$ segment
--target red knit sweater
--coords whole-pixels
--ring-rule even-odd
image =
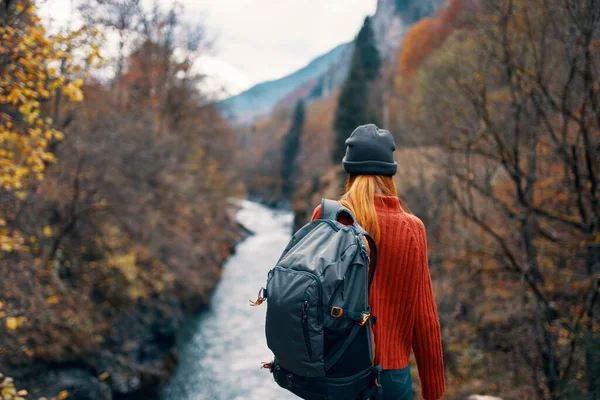
[[[440,328],[428,265],[425,227],[419,218],[402,210],[398,198],[393,196],[375,196],[375,203],[381,234],[378,250],[378,263],[369,301],[373,315],[377,317],[377,323],[373,327],[375,342],[375,362],[382,365],[383,369],[402,369],[408,365],[411,347],[415,354],[423,395],[426,400],[438,400],[445,391],[444,372]],[[321,218],[321,205],[313,211],[312,220]]]

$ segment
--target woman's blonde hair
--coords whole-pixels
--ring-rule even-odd
[[[351,210],[354,214],[357,221],[375,240],[376,244],[380,244],[381,234],[375,207],[375,195],[394,196],[398,198],[403,209],[408,212],[408,210],[402,201],[398,196],[396,186],[393,177],[377,175],[349,175],[347,180],[345,192],[340,199],[340,203]]]

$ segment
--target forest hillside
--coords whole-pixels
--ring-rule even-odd
[[[402,200],[427,226],[430,268],[441,320],[449,398],[465,399],[470,393],[486,393],[508,399],[596,399],[600,397],[600,202],[600,117],[599,111],[600,91],[600,3],[596,1],[449,0],[434,14],[418,20],[407,32],[393,60],[379,57],[372,18],[367,20],[354,42],[353,60],[348,79],[340,89],[323,99],[308,100],[292,175],[295,189],[291,202],[296,212],[296,228],[304,224],[322,197],[337,198],[342,192],[341,160],[344,154],[344,141],[355,126],[371,121],[391,131],[396,138],[397,184]],[[279,147],[293,121],[291,108],[281,107],[246,130],[253,143],[244,154],[253,166],[246,179],[249,193],[268,202],[282,203]]]
[[[177,357],[173,350],[176,331],[185,314],[204,309],[220,276],[221,265],[244,234],[232,218],[235,206],[226,199],[245,194],[223,152],[236,149],[234,133],[213,105],[203,99],[201,80],[190,66],[204,50],[202,30],[181,22],[182,9],[144,8],[137,2],[88,1],[78,4],[84,25],[78,30],[49,34],[39,17],[35,3],[27,0],[0,1],[0,371],[38,397],[66,398],[72,386],[96,399],[114,398],[147,399],[167,379]],[[118,35],[122,45],[119,54],[105,58],[105,32]],[[93,78],[95,69],[111,67],[117,74],[106,83]],[[10,399],[9,380],[0,375],[1,398]],[[190,43],[185,58],[176,57],[175,49]]]
[[[133,0],[72,1],[80,27],[49,31],[34,0],[0,0],[0,399],[108,400],[236,398],[219,377],[256,387],[264,399],[283,396],[257,358],[267,351],[262,313],[246,313],[253,272],[273,268],[266,255],[276,255],[294,229],[305,224],[322,197],[339,198],[347,178],[341,168],[346,139],[359,124],[375,123],[395,136],[398,171],[394,179],[405,208],[423,221],[427,232],[429,269],[440,320],[447,390],[444,399],[473,399],[474,393],[507,399],[600,400],[600,0],[378,0],[378,12],[365,18],[353,41],[341,48],[338,63],[319,77],[308,74],[304,83],[284,83],[270,112],[246,125],[235,125],[210,98],[197,67],[212,45],[204,25],[191,23],[182,4]],[[177,372],[193,363],[188,396],[162,397],[161,390]],[[241,214],[261,227],[243,250],[246,258],[231,257],[235,245],[252,234],[236,222]],[[193,353],[179,354],[183,326],[191,330]],[[224,311],[210,299],[220,280],[221,297],[233,301]],[[419,397],[418,368],[412,367],[413,395]],[[264,111],[264,101],[248,100],[251,107]],[[226,259],[234,259],[234,270],[222,267]]]

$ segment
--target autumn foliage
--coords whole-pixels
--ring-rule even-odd
[[[596,112],[599,100],[596,41],[599,37],[600,8],[598,2],[576,2],[515,0],[503,2],[483,1],[461,13],[461,24],[446,32],[433,20],[418,28],[432,31],[418,36],[429,41],[407,49],[426,49],[422,58],[419,52],[403,50],[398,73],[399,88],[396,99],[397,125],[444,151],[428,160],[438,167],[440,175],[419,187],[436,192],[423,211],[438,216],[429,223],[439,241],[430,242],[430,259],[440,260],[431,273],[442,283],[436,292],[440,306],[448,377],[459,387],[509,398],[569,399],[598,398],[600,387],[597,373],[600,362],[598,267],[600,260],[598,198],[600,121]],[[401,66],[418,65],[413,71]]]
[[[392,132],[397,136],[398,189],[410,209],[425,222],[428,233],[428,254],[442,330],[449,398],[463,399],[476,392],[511,399],[595,399],[600,397],[600,274],[600,170],[600,141],[598,53],[600,3],[593,1],[536,1],[532,0],[482,1],[472,2],[451,1],[439,14],[416,23],[410,28],[399,51],[394,93],[386,104],[391,109]],[[302,226],[321,197],[336,197],[334,164],[325,176],[305,182],[295,206],[300,217],[296,226]],[[319,110],[312,111],[308,105],[307,122]],[[302,154],[301,159],[310,164],[311,154]]]
[[[11,7],[6,12],[6,24],[0,24],[0,195],[10,203],[18,203],[26,198],[31,186],[43,180],[46,167],[57,160],[52,148],[64,138],[64,132],[54,123],[52,107],[59,107],[59,95],[66,101],[79,102],[84,98],[81,90],[85,71],[96,66],[101,60],[96,41],[99,36],[97,31],[89,32],[83,29],[63,35],[48,35],[36,12],[35,6],[28,1],[18,1],[2,7]],[[4,218],[8,210],[2,208],[6,203],[2,201],[0,218],[0,248],[4,251],[11,251],[26,246],[27,239],[11,226],[10,219]],[[73,51],[80,52],[81,60],[74,60]],[[10,200],[11,193],[14,199]]]
[[[406,34],[399,56],[396,77],[396,89],[403,84],[409,84],[416,72],[427,57],[441,47],[445,40],[455,27],[457,19],[467,0],[450,0],[439,15],[434,16],[421,19],[410,28]]]
[[[180,21],[181,9],[135,9],[137,25],[121,27],[130,41],[114,59],[103,60],[105,19],[92,21],[75,31],[49,35],[45,30],[34,6],[28,1],[2,1],[0,9],[0,51],[0,372],[20,379],[17,384],[49,398],[65,399],[77,379],[67,375],[79,367],[90,381],[126,396],[141,388],[118,386],[120,381],[139,381],[141,386],[156,387],[167,377],[175,332],[184,314],[204,307],[220,275],[220,266],[241,234],[230,216],[235,208],[227,199],[244,193],[228,160],[235,148],[233,132],[200,90],[202,78],[191,68],[204,47],[201,36],[181,57],[174,54],[187,27]],[[92,71],[102,63],[123,66],[109,82],[97,82]],[[12,381],[0,378],[1,399],[16,397]],[[102,12],[118,12],[125,2],[103,2]],[[52,364],[54,369],[37,367]]]
[[[221,273],[220,266],[241,234],[230,216],[236,208],[226,199],[244,195],[273,204],[292,195],[297,227],[305,223],[321,197],[338,197],[341,166],[330,158],[336,143],[338,157],[344,150],[333,130],[340,92],[308,102],[296,116],[285,103],[250,126],[232,128],[202,91],[203,79],[194,68],[207,42],[201,30],[184,24],[179,6],[145,8],[139,0],[90,0],[80,4],[85,25],[74,31],[51,35],[45,29],[31,0],[0,0],[0,373],[19,377],[19,383],[0,374],[0,398],[14,400],[26,395],[22,387],[61,400],[69,397],[69,391],[55,380],[77,368],[89,380],[116,393],[118,398],[146,398],[145,394],[114,382],[160,385],[173,367],[175,333],[184,314],[204,307]],[[360,73],[351,74],[346,88],[358,87],[365,95],[357,100],[355,90],[340,91],[365,118],[388,117],[398,145],[396,184],[405,203],[425,223],[428,233],[428,258],[442,327],[448,398],[462,399],[473,393],[497,395],[507,399],[600,399],[600,74],[600,3],[596,0],[449,0],[438,12],[411,25],[394,62],[382,59],[375,70],[396,71],[394,78],[374,71],[367,86]],[[102,34],[108,28],[118,35],[119,54],[104,61]],[[103,81],[94,79],[93,69],[101,65],[111,65],[115,75]],[[368,51],[376,51],[375,35],[369,34]],[[354,126],[337,131],[342,140]]]

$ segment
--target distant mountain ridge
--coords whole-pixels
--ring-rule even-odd
[[[243,124],[251,123],[257,118],[267,115],[278,105],[292,105],[296,100],[301,98],[310,100],[315,98],[324,97],[343,84],[348,74],[353,52],[353,42],[340,45],[329,52],[317,58],[301,69],[283,78],[258,84],[244,92],[219,102],[219,107],[227,119]],[[378,0],[376,11],[372,18],[372,24],[382,59],[387,60],[393,60],[408,28],[416,22],[434,13],[447,0]]]
[[[219,107],[223,114],[229,119],[233,119],[241,123],[250,122],[258,116],[266,115],[279,101],[302,85],[321,76],[333,66],[350,46],[350,43],[344,43],[336,47],[327,53],[320,56],[312,61],[304,67],[291,74],[279,79],[258,84],[240,94],[231,97],[224,100],[219,103]]]

